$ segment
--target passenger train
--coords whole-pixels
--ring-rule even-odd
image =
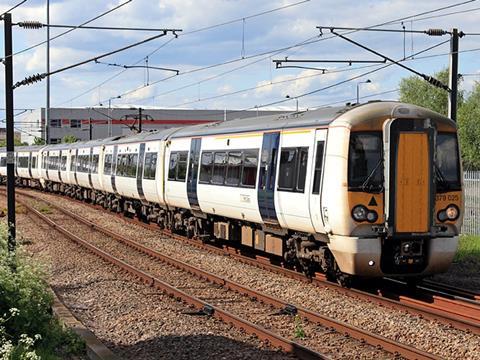
[[[368,278],[387,276],[418,278],[447,270],[456,252],[463,213],[462,175],[456,125],[452,120],[426,109],[405,103],[376,101],[361,104],[191,126],[71,144],[22,147],[16,149],[16,181],[19,186],[35,186],[101,205],[105,208],[156,223],[161,227],[206,241],[228,241],[257,252],[284,258],[286,262],[302,266],[307,274],[320,269],[343,284],[352,276]],[[6,180],[6,154],[4,148],[0,153],[0,175]]]

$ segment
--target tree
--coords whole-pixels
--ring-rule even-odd
[[[21,141],[19,138],[15,138],[14,141],[14,146],[22,146],[27,145],[26,143],[22,142]],[[6,139],[2,139],[1,141],[0,139],[0,147],[6,147]]]
[[[79,140],[73,135],[65,135],[62,139],[61,143],[74,143]]]
[[[430,109],[446,116],[448,107],[448,92],[442,89],[435,87],[416,75],[401,79],[400,84],[400,101],[417,105]],[[449,70],[446,68],[434,74],[435,78],[441,81],[445,84],[448,84],[449,74]],[[460,108],[463,102],[463,91],[458,91],[458,107]]]
[[[480,127],[477,125],[480,120],[480,82],[476,82],[475,86],[462,106],[459,111],[458,118],[459,137],[463,162],[465,169],[477,170],[480,169]]]
[[[45,145],[45,140],[39,137],[35,137],[34,140],[33,145]]]

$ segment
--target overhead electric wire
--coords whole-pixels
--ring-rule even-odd
[[[12,11],[26,2],[28,0],[23,0],[19,3],[18,3],[9,9],[5,11],[1,14],[0,15],[0,19],[6,14]]]
[[[318,109],[328,107],[334,105],[341,104],[345,104],[349,102],[355,102],[357,98],[353,97],[355,98],[350,98],[339,101],[332,102],[315,106],[311,107],[311,109]],[[399,91],[400,89],[398,88],[396,89],[384,91],[358,97],[361,99],[369,98],[387,94],[391,93],[395,93]]]
[[[311,0],[305,0],[296,3],[290,4],[280,7],[261,12],[255,14],[221,23],[197,29],[179,34],[179,36],[183,36],[204,31],[214,28],[230,24],[241,21],[244,19],[249,19],[281,10],[302,4]],[[106,83],[114,79],[124,73],[128,69],[124,69],[103,81],[99,84],[80,94],[72,98],[61,103],[60,105],[71,102],[79,98],[100,87]],[[143,57],[133,64],[134,66],[142,61],[147,57],[151,56],[175,39],[170,39],[170,40],[162,44],[147,55]],[[206,69],[214,67],[224,65],[222,64],[218,64],[204,68]],[[184,73],[186,74],[195,72],[200,70],[194,70]],[[246,59],[251,57],[245,57]],[[235,61],[241,61],[236,59]],[[164,79],[160,80],[164,82]]]
[[[194,103],[206,101],[227,96],[235,95],[239,93],[255,90],[264,87],[273,85],[277,85],[278,83],[282,83],[294,81],[298,81],[300,78],[294,78],[281,81],[275,84],[269,83],[243,89],[223,94],[213,96],[202,99],[194,100],[171,106],[168,106],[173,108],[177,107],[187,105]],[[387,64],[383,66],[378,67],[378,65],[366,65],[361,67],[351,68],[349,67],[345,69],[334,71],[328,72],[327,74],[337,73],[340,72],[351,71],[373,67],[377,67],[377,69],[371,70],[364,74],[365,75],[378,71],[395,64],[399,66],[398,62],[406,61],[406,59],[402,59],[398,61],[392,60]],[[414,56],[418,55],[431,50],[445,44],[451,40],[445,40],[418,52]],[[323,76],[323,74],[315,74],[310,77],[317,76]],[[297,96],[291,96],[291,98],[297,98]],[[354,77],[352,80],[356,79],[358,77]]]
[[[151,41],[161,37],[166,36],[169,31],[182,31],[175,28],[175,30],[164,30],[164,34],[158,34],[143,40],[134,43],[112,51],[105,53],[101,55],[90,58],[77,63],[66,66],[50,72],[25,78],[23,81],[17,82],[14,86],[14,88],[24,85],[27,85],[32,82],[29,80],[38,81],[42,78],[56,74],[85,64],[94,61],[114,54],[119,52],[124,51],[137,46]]]
[[[19,51],[15,52],[12,56],[15,56],[25,52],[31,50],[48,42],[59,38],[79,28],[80,27],[92,22],[111,13],[111,12],[115,11],[131,2],[132,0],[128,0],[116,6],[111,9],[92,18],[73,28],[52,37],[48,40],[43,41],[31,46]]]
[[[438,8],[407,16],[379,24],[368,27],[366,28],[370,28],[387,25],[396,22],[401,21],[436,12],[464,5],[475,1],[477,0],[468,0]],[[61,105],[72,101],[98,88],[114,78],[124,73],[127,70],[122,70],[122,71],[106,80],[100,84],[77,96],[61,103]],[[196,32],[208,30],[212,28],[225,25],[243,20],[243,17],[237,19],[188,32],[184,32],[181,36],[182,36]],[[140,90],[146,87],[154,85],[161,81],[165,81],[165,79],[160,79],[162,80],[152,82],[145,86],[141,86],[121,94],[122,97]],[[237,59],[203,68],[201,69],[203,70],[236,62],[246,60],[243,58]],[[187,72],[182,72],[179,76],[190,73],[200,71],[198,68]],[[297,44],[284,50],[292,49],[294,47],[308,45],[308,43],[301,45]],[[314,42],[322,41],[333,37],[317,39]],[[174,90],[177,91],[187,88],[183,86]],[[259,16],[264,13],[258,13],[249,17]],[[303,3],[303,2],[289,5],[292,6]],[[267,53],[270,54],[274,53],[276,51],[272,51]],[[153,98],[160,95],[156,95],[148,98]],[[269,11],[271,12],[276,11],[276,9]],[[265,53],[254,56],[261,56]],[[189,86],[197,85],[197,83],[190,85]],[[162,47],[166,45],[168,44],[162,44]],[[137,63],[143,60],[143,58],[137,62]],[[154,53],[159,50],[154,50]]]
[[[393,63],[389,63],[382,66],[377,67],[377,68],[338,82],[321,88],[310,91],[306,93],[295,96],[290,96],[290,98],[279,100],[266,104],[261,105],[257,105],[240,111],[244,111],[256,109],[279,104],[289,101],[293,98],[297,99],[317,93],[335,87],[371,74],[384,69],[395,64]],[[448,41],[443,41],[435,45],[429,47],[414,54],[415,56],[433,49],[444,44],[450,40],[446,40]],[[377,65],[369,65],[369,67],[375,66]],[[400,61],[404,61],[407,59],[402,59]],[[181,106],[185,104],[181,104],[177,106]],[[222,95],[226,97],[226,94]],[[199,103],[199,100],[195,101]]]
[[[317,39],[313,41],[311,40],[317,38],[317,37],[310,38],[302,42],[289,47],[251,56],[250,58],[269,54],[269,56],[238,67],[210,77],[185,85],[148,97],[147,99],[154,99],[157,97],[173,93],[193,86],[197,86],[203,83],[220,77],[238,70],[249,66],[267,59],[272,56],[295,47],[302,46],[334,38],[336,36],[330,36]],[[404,20],[418,16],[443,10],[476,1],[477,0],[470,0],[431,10],[417,14],[404,17],[379,24],[361,28],[364,29],[369,29],[389,24],[397,21]],[[216,66],[220,66],[239,61],[246,60],[243,58],[232,60],[216,65],[205,67],[187,72],[182,72],[179,76],[198,71],[211,68]],[[165,80],[154,81],[146,85],[141,86],[123,93],[119,96],[125,96],[140,90],[146,87],[154,85]],[[360,31],[358,30],[352,30],[345,33],[346,35]]]

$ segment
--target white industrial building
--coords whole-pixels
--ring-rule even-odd
[[[21,130],[21,141],[32,145],[36,138],[46,139],[48,143],[60,143],[63,137],[67,135],[73,135],[79,140],[97,139],[120,135],[132,134],[140,130],[145,131],[158,130],[167,128],[230,120],[241,118],[246,118],[278,113],[282,113],[285,111],[265,111],[209,110],[161,109],[129,108],[113,108],[98,107],[94,108],[50,108],[49,115],[49,124],[45,128],[45,108],[36,109],[25,115],[20,119],[16,120],[16,127]]]

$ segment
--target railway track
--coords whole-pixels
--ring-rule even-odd
[[[398,309],[452,326],[456,328],[480,335],[480,304],[477,300],[480,294],[470,291],[428,281],[424,281],[412,294],[412,289],[407,286],[381,286],[369,291],[358,288],[344,288],[335,283],[330,281],[321,273],[316,273],[312,279],[305,278],[304,274],[272,263],[269,258],[251,254],[245,255],[237,248],[224,243],[221,247],[185,237],[166,230],[159,229],[157,225],[144,223],[135,218],[131,218],[116,214],[121,218],[125,220],[189,244],[197,248],[220,254],[227,255],[243,263],[289,277],[293,279],[312,283],[320,287],[325,286],[334,289],[339,292],[365,300],[374,302],[391,308]],[[75,199],[70,200],[106,211],[101,206],[89,204]],[[63,196],[54,193],[53,196],[64,198]]]
[[[340,337],[346,335],[389,352],[394,356],[400,355],[410,359],[438,359],[436,356],[335,320],[301,307],[296,307],[281,300],[259,292],[227,279],[218,276],[156,251],[150,248],[128,239],[79,216],[62,207],[43,199],[38,199],[30,194],[21,192],[22,195],[47,204],[71,220],[67,222],[69,229],[75,229],[75,223],[81,223],[97,238],[100,233],[129,249],[148,257],[160,261],[169,268],[160,275],[152,276],[150,267],[143,269],[133,265],[131,260],[126,258],[112,245],[112,241],[102,240],[103,245],[99,247],[81,238],[58,224],[58,220],[65,222],[64,218],[59,219],[56,215],[46,216],[24,201],[19,201],[30,211],[74,241],[85,247],[99,256],[130,272],[138,277],[147,284],[160,289],[194,306],[199,310],[241,327],[276,346],[293,353],[301,358],[329,358],[321,353],[287,339],[281,337],[252,323],[246,325],[242,322],[242,317],[234,315],[223,309],[219,308],[220,304],[205,303],[202,299],[206,296],[198,293],[196,297],[191,298],[184,291],[173,288],[169,280],[168,284],[158,278],[169,278],[173,273],[176,278],[185,277],[179,271],[193,275],[198,279],[220,286],[226,291],[233,291],[243,295],[250,301],[239,306],[250,311],[258,303],[276,308],[280,314],[297,315],[305,320],[315,332],[321,334],[323,329],[311,326],[321,325],[325,330],[334,329]],[[108,252],[103,248],[108,244]],[[233,301],[230,295],[228,302]],[[52,218],[58,218],[56,223]],[[202,288],[198,284],[195,288]]]

